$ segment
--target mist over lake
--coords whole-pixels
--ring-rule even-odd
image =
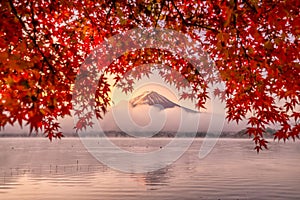
[[[163,168],[148,173],[126,173],[112,169],[95,159],[85,148],[79,138],[65,138],[51,142],[42,138],[0,138],[0,199],[64,199],[68,198],[77,199],[299,199],[300,195],[300,150],[299,141],[284,144],[270,141],[269,150],[263,151],[258,154],[253,150],[253,143],[247,139],[219,139],[212,151],[204,159],[198,159],[199,150],[205,139],[197,138],[186,152],[175,162]],[[173,138],[148,138],[144,139],[132,138],[110,138],[112,143],[127,151],[138,153],[156,151],[170,142]],[[98,151],[106,152],[111,150],[99,147]],[[181,137],[175,140],[183,140]]]

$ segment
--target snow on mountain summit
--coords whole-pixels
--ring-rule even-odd
[[[140,95],[130,100],[131,105],[134,107],[138,105],[144,105],[142,104],[153,105],[159,105],[164,108],[171,108],[177,106],[179,106],[178,105],[169,100],[165,97],[161,95],[154,91],[145,91]]]
[[[185,108],[171,101],[170,100],[154,91],[145,91],[140,95],[130,100],[130,104],[134,107],[135,107],[139,105],[145,105],[158,106],[162,109],[177,107],[183,108],[185,110],[189,112],[197,112],[186,108]]]

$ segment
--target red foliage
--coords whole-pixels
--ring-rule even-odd
[[[220,0],[208,1],[199,1],[151,0],[147,3],[139,1],[110,1],[106,3],[85,0],[79,1],[10,1],[1,1],[0,14],[0,127],[18,122],[21,126],[24,120],[30,127],[30,131],[43,129],[49,138],[62,136],[56,119],[71,114],[72,87],[80,66],[94,47],[108,38],[136,27],[161,27],[178,31],[200,42],[214,60],[217,68],[226,84],[225,98],[227,107],[227,119],[238,122],[246,118],[250,112],[251,116],[248,120],[249,127],[247,133],[254,138],[257,151],[268,146],[263,138],[267,124],[280,124],[281,128],[274,136],[279,139],[299,138],[299,111],[300,91],[299,40],[300,8],[298,0],[280,1]],[[136,67],[146,63],[159,63],[163,60],[168,60],[170,67],[176,70],[189,81],[193,89],[193,94],[182,93],[182,98],[198,98],[197,107],[202,107],[207,98],[207,87],[195,68],[183,59],[166,51],[145,48],[131,52],[115,60],[104,73],[114,74],[117,84],[126,92],[131,91],[133,82],[143,75],[148,75],[151,70],[146,67]],[[87,120],[92,116],[80,116],[87,106],[95,106],[97,118],[103,116],[110,101],[109,94],[109,84],[105,78],[101,76],[96,93],[96,104],[85,105],[74,112],[80,119],[75,127],[79,130],[92,125]],[[160,74],[168,82],[176,84],[178,88],[183,87],[169,72]],[[130,70],[131,77],[124,76]],[[216,90],[215,95],[221,95],[220,91]],[[108,63],[96,63],[101,66]]]

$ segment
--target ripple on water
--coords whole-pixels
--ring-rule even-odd
[[[300,169],[299,142],[286,144],[270,143],[270,151],[265,151],[258,155],[252,151],[251,140],[220,140],[210,154],[204,159],[198,159],[198,152],[203,140],[197,138],[190,149],[178,160],[173,164],[165,168],[152,172],[140,174],[123,173],[112,169],[100,163],[89,154],[78,139],[74,138],[50,143],[42,139],[24,140],[16,139],[4,140],[0,139],[0,199],[47,199],[64,199],[68,198],[77,199],[130,199],[134,200],[141,199],[145,200],[152,199],[276,199],[300,199]],[[147,149],[153,150],[169,141],[165,140],[154,139],[143,143],[129,140],[114,139],[115,144],[140,151]],[[109,151],[108,148],[102,151]],[[102,147],[97,147],[99,151]]]

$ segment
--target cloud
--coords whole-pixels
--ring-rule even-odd
[[[197,113],[189,112],[182,108],[177,106],[176,107],[164,109],[158,106],[148,105],[141,105],[133,107],[126,101],[122,101],[110,110],[105,116],[103,120],[100,120],[100,124],[101,128],[105,131],[122,131],[128,134],[133,135],[143,132],[147,132],[153,135],[161,131],[182,132],[190,132],[201,131],[205,132],[209,130],[214,131],[218,130],[221,125],[221,130],[227,130],[231,129],[226,123],[224,128],[223,124],[225,116],[219,114],[205,113]]]
[[[176,106],[172,108],[162,109],[161,107],[148,105],[141,105],[133,107],[125,100],[119,102],[116,106],[112,107],[109,112],[105,115],[103,120],[99,120],[99,124],[102,130],[107,131],[118,131],[122,130],[128,134],[134,135],[143,132],[149,136],[159,132],[159,131],[182,132],[187,132],[200,131],[206,132],[208,129],[213,132],[218,126],[223,126],[223,130],[221,131],[238,131],[244,129],[246,126],[246,119],[237,125],[234,121],[229,123],[225,120],[224,126],[222,124],[225,116],[205,112],[201,113],[197,113],[187,112],[186,110]],[[71,133],[75,132],[74,128],[74,121],[73,117],[67,117],[59,119],[63,134],[64,133]],[[22,130],[18,125],[13,126],[9,125],[5,127],[5,129],[0,131],[0,133],[7,133],[16,134],[23,133],[25,134],[30,132],[28,126],[23,126]],[[92,132],[99,131],[97,125],[92,128],[88,128],[87,132],[91,131]]]

